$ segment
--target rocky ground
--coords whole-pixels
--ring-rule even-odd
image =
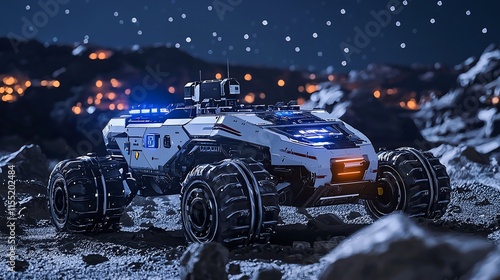
[[[229,279],[280,279],[276,278],[261,278],[267,275],[281,276],[285,279],[329,279],[327,275],[336,275],[348,267],[350,272],[337,277],[344,279],[353,279],[369,275],[371,279],[391,275],[411,275],[421,270],[415,277],[425,275],[440,275],[436,279],[450,278],[460,276],[472,277],[472,273],[495,273],[488,265],[486,258],[490,253],[494,263],[499,257],[496,245],[500,239],[500,186],[498,178],[498,165],[477,163],[467,159],[465,154],[455,153],[455,157],[446,154],[446,146],[433,152],[440,153],[452,176],[452,199],[445,216],[435,221],[421,220],[413,221],[397,215],[374,223],[361,205],[344,205],[305,209],[281,207],[281,223],[269,244],[255,245],[229,250],[223,271],[213,271],[213,279],[219,279],[221,273],[228,273]],[[181,230],[178,196],[135,198],[122,217],[122,229],[118,232],[95,234],[72,234],[56,232],[49,221],[44,194],[45,187],[33,180],[19,183],[17,190],[21,217],[17,222],[16,272],[8,272],[7,257],[2,256],[0,275],[2,279],[16,278],[97,278],[101,279],[146,278],[169,279],[187,275],[192,261],[184,254],[189,251]],[[7,251],[8,234],[5,217],[2,217],[0,245],[3,253]],[[38,154],[37,147],[32,146],[9,158],[11,162]],[[491,175],[483,177],[472,174],[468,179],[461,170],[467,170]],[[449,270],[441,270],[440,274],[435,274],[436,266],[449,266]],[[408,245],[419,249],[408,255]],[[198,262],[203,263],[208,261],[201,256]],[[399,264],[394,266],[394,260],[399,257]],[[479,269],[481,265],[486,267],[486,272]],[[363,260],[364,265],[360,266],[357,260]]]

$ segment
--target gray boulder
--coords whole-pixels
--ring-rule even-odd
[[[483,240],[462,236],[430,232],[420,227],[407,217],[401,214],[393,214],[378,221],[362,230],[341,244],[323,258],[328,264],[318,279],[457,279],[469,273],[473,267],[490,253],[495,250],[495,246]]]
[[[180,278],[184,280],[209,280],[228,279],[228,275],[226,271],[226,266],[229,260],[229,252],[227,248],[220,244],[215,242],[200,244],[195,242],[189,246],[180,259]]]
[[[486,260],[478,264],[474,269],[472,275],[469,279],[476,280],[500,280],[500,249],[489,255]]]
[[[47,183],[50,172],[48,169],[48,162],[46,157],[39,146],[31,144],[22,146],[19,150],[13,153],[0,157],[0,178],[5,179],[7,178],[9,167],[8,169],[9,164],[14,166],[16,180],[33,180]]]

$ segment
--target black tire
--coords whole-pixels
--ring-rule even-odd
[[[52,221],[58,231],[79,232],[94,232],[118,229],[121,215],[135,193],[124,187],[123,176],[120,170],[121,164],[109,159],[103,159],[99,161],[94,157],[80,157],[75,159],[62,161],[56,165],[50,176],[48,187],[48,206]]]
[[[377,219],[397,211],[401,211],[412,217],[439,218],[444,214],[450,201],[450,180],[445,167],[430,152],[422,152],[412,148],[401,148],[396,150],[380,151],[378,155],[379,161],[378,178],[384,193],[373,200],[365,200],[365,206],[367,211],[373,218]]]
[[[187,241],[201,243],[216,241],[230,247],[240,246],[253,242],[267,242],[278,223],[279,209],[275,185],[270,175],[261,164],[251,160],[228,159],[215,163],[196,166],[186,177],[182,184],[181,199],[181,219]]]

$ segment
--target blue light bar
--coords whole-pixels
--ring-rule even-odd
[[[166,113],[164,114],[171,112],[166,108],[152,108],[150,109],[135,109],[129,110],[129,114],[135,115],[140,114],[151,114]]]
[[[281,117],[286,116],[290,116],[294,115],[295,112],[293,111],[277,111],[276,110],[275,115]]]

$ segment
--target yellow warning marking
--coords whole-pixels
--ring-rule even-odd
[[[139,157],[139,153],[137,150],[135,153],[135,158],[137,161]]]
[[[379,196],[382,196],[384,192],[383,188],[382,187],[378,187],[377,190]]]

